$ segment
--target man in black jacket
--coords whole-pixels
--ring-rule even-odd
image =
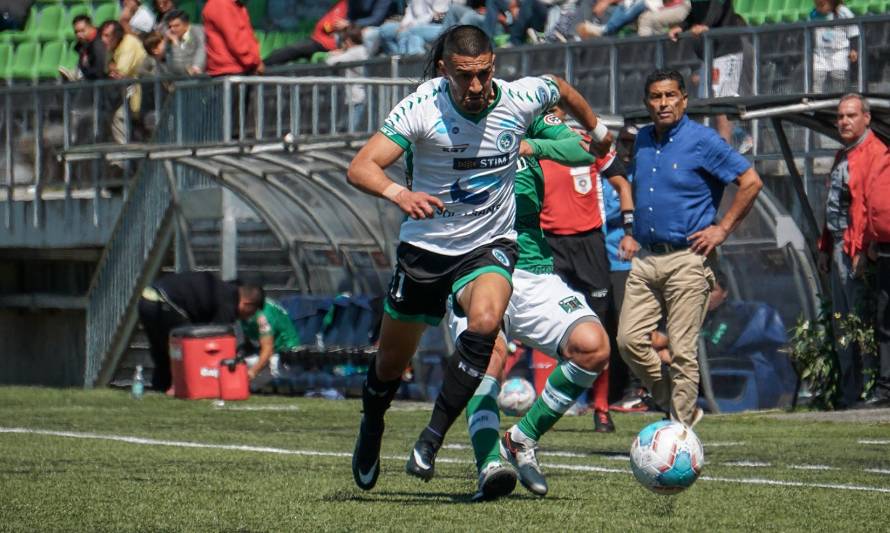
[[[206,272],[187,272],[164,276],[143,290],[138,309],[140,319],[149,341],[151,356],[155,366],[152,378],[152,389],[165,392],[170,386],[171,380],[168,337],[171,329],[188,324],[231,324],[240,319],[247,320],[263,307],[265,297],[263,289],[259,286],[222,281],[213,274]]]
[[[107,53],[106,46],[102,41],[97,30],[93,25],[90,17],[86,15],[77,15],[72,22],[77,42],[74,48],[78,55],[78,67],[84,79],[92,80],[108,78],[107,71]]]

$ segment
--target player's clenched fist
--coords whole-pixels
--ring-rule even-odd
[[[415,192],[408,189],[404,189],[394,196],[393,200],[405,214],[409,216],[413,219],[421,219],[433,217],[435,211],[444,209],[444,205],[441,200],[431,195],[424,192]]]

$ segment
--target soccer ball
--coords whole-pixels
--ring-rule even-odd
[[[673,494],[681,492],[693,484],[700,474],[704,461],[702,445],[694,432],[683,424],[666,420],[662,420],[651,424],[642,429],[634,440],[631,449],[630,458],[633,474],[643,486],[659,494]]]
[[[512,378],[505,382],[502,387],[497,399],[497,403],[502,412],[510,416],[523,416],[531,407],[536,398],[536,393],[534,388],[530,382],[522,378]]]

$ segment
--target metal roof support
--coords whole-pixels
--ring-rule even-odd
[[[176,268],[177,272],[192,270],[196,264],[194,254],[190,242],[190,232],[187,221],[182,211],[179,196],[173,164],[170,160],[165,160],[163,164],[168,183],[171,193],[173,208],[177,221],[176,246]],[[184,257],[185,261],[181,262]]]
[[[803,232],[806,237],[805,241],[812,258],[816,259],[816,251],[813,244],[818,240],[819,233],[818,227],[813,211],[806,194],[804,187],[803,179],[795,163],[793,154],[790,147],[781,119],[774,117],[770,119],[774,129],[796,193],[798,197],[804,217],[807,226]],[[818,277],[821,292],[825,293],[825,289],[822,278]]]
[[[310,293],[307,277],[301,265],[300,259],[296,253],[287,234],[275,218],[262,206],[253,201],[250,197],[236,186],[226,180],[222,169],[200,159],[188,158],[177,159],[178,163],[200,170],[219,182],[223,186],[231,188],[243,200],[257,212],[270,228],[286,251],[291,265],[294,270],[301,292]]]
[[[386,254],[385,244],[378,234],[374,230],[364,217],[362,217],[349,200],[343,193],[328,183],[309,172],[306,171],[298,165],[279,156],[268,154],[258,155],[257,158],[285,168],[303,177],[308,179],[322,188],[343,204],[346,209],[352,214],[366,230],[377,245],[382,253]],[[322,157],[323,154],[308,153],[304,156],[311,158],[331,163],[342,168],[347,168],[349,165],[344,166],[342,161],[332,157]]]

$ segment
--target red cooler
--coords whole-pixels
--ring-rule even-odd
[[[219,397],[223,400],[246,400],[250,397],[248,371],[246,363],[242,361],[231,359],[222,360],[219,370]]]
[[[234,358],[236,353],[236,339],[232,326],[218,325],[189,325],[174,329],[169,336],[170,347],[171,369],[176,398],[187,399],[214,399],[219,397],[220,390],[219,381],[220,364],[222,360]]]

